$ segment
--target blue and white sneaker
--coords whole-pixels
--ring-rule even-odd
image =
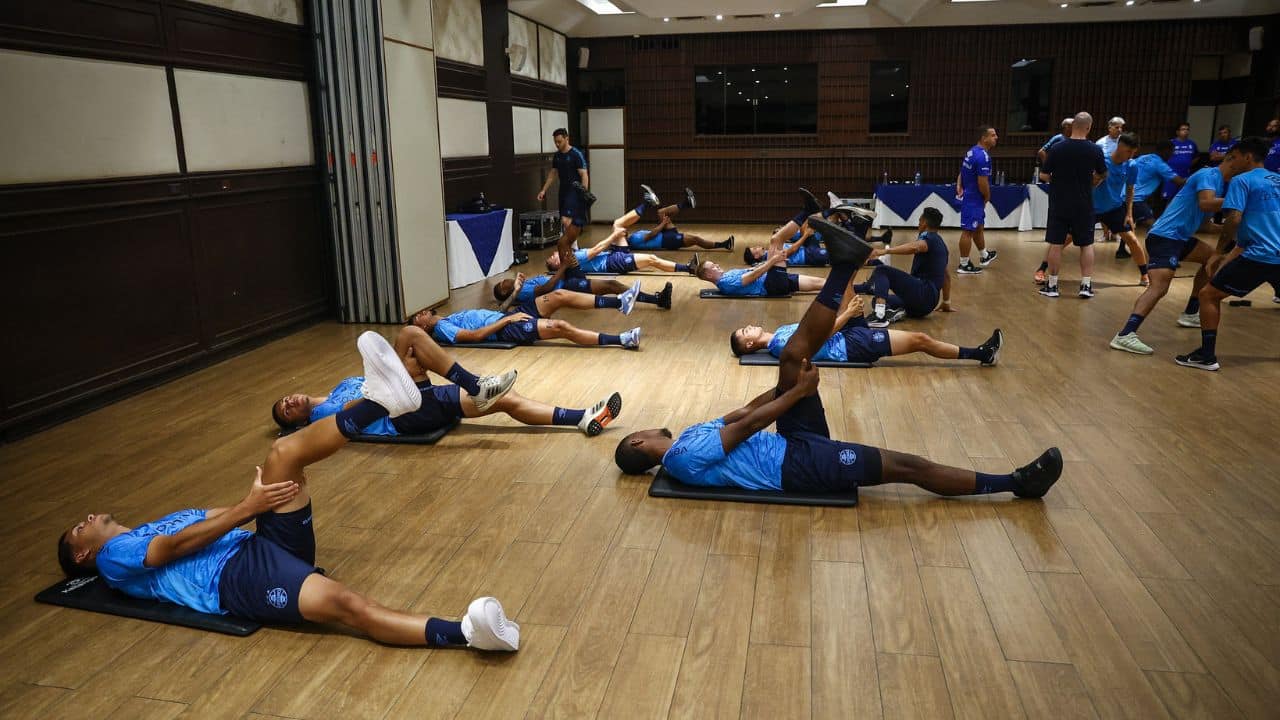
[[[637,280],[631,288],[618,295],[618,298],[621,303],[619,310],[625,315],[630,315],[634,308],[639,294],[641,290],[641,281]]]
[[[651,187],[641,184],[640,186],[643,192],[643,199],[654,208],[659,207],[660,201],[658,197]]]
[[[640,345],[641,333],[641,328],[637,327],[630,330],[624,331],[620,336],[623,347],[629,349],[638,349]]]

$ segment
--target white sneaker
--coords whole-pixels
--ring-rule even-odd
[[[638,295],[641,290],[641,280],[636,280],[632,287],[617,296],[621,303],[619,310],[625,315],[630,315],[633,310],[637,300]]]
[[[905,309],[899,308],[888,312],[887,322],[890,324],[896,323],[904,319],[907,314]]]
[[[1273,297],[1273,303],[1280,303],[1280,295],[1276,295],[1274,296]]]
[[[1114,349],[1142,355],[1151,355],[1155,351],[1151,347],[1142,342],[1136,333],[1131,333],[1124,335],[1117,334],[1110,342],[1109,347]]]
[[[641,328],[637,327],[620,334],[623,347],[629,349],[638,349],[640,344],[641,332]]]
[[[643,198],[654,207],[658,207],[660,205],[660,201],[658,197],[649,186],[642,184],[640,186],[643,191]]]
[[[393,348],[378,332],[366,331],[358,338],[357,347],[363,359],[364,379],[361,389],[362,396],[386,409],[392,418],[417,410],[421,404],[421,393]]]
[[[1192,328],[1200,328],[1201,326],[1199,311],[1195,313],[1181,313],[1177,321],[1177,325],[1181,327]]]
[[[486,412],[515,385],[518,371],[513,370],[504,374],[483,376],[479,378],[480,392],[471,396],[479,412]]]
[[[461,629],[469,647],[480,650],[513,652],[519,649],[519,625],[508,619],[499,601],[492,597],[481,597],[472,601],[461,621]]]
[[[834,193],[828,190],[827,194],[827,198],[829,202],[829,207],[834,208],[842,204],[843,204],[841,198]]]
[[[619,415],[622,405],[622,399],[620,393],[614,392],[611,396],[599,402],[588,410],[578,425],[579,429],[589,437],[594,437],[600,434],[606,426]]]

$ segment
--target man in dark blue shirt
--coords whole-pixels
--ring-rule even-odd
[[[871,257],[875,259],[888,255],[912,255],[912,262],[910,274],[886,264],[876,266],[867,282],[855,286],[855,293],[873,295],[873,310],[868,322],[869,327],[885,327],[906,317],[925,317],[940,306],[945,312],[951,312],[950,297],[951,280],[948,272],[949,252],[945,242],[937,232],[942,220],[941,212],[935,208],[925,208],[921,213],[917,240],[896,246],[873,250]]]
[[[359,429],[388,417],[396,418],[417,410],[422,395],[391,346],[378,333],[366,332],[357,340],[365,368],[360,400],[355,398],[340,411],[275,442],[245,498],[232,507],[183,510],[135,528],[124,527],[109,513],[91,513],[59,536],[58,561],[68,577],[99,574],[106,584],[133,597],[171,602],[208,614],[228,614],[268,624],[337,623],[353,628],[382,643],[407,646],[464,647],[486,650],[516,651],[519,645],[519,626],[506,618],[500,603],[490,596],[475,599],[460,623],[388,608],[317,572],[313,518],[305,467],[337,453]],[[256,520],[256,533],[238,529]]]
[[[1058,275],[1063,249],[1069,235],[1080,251],[1081,282],[1079,292],[1081,297],[1092,297],[1091,276],[1094,264],[1093,233],[1094,219],[1093,190],[1105,177],[1107,172],[1101,149],[1086,139],[1094,121],[1089,113],[1080,112],[1073,118],[1071,138],[1058,144],[1048,154],[1041,173],[1050,177],[1048,217],[1045,238],[1050,247],[1046,261],[1048,265],[1046,284],[1039,292],[1046,297],[1059,298]]]
[[[776,384],[745,406],[716,419],[687,427],[676,438],[667,428],[637,431],[622,439],[615,450],[615,463],[626,474],[642,474],[660,463],[676,480],[689,485],[738,487],[755,490],[811,493],[856,493],[858,487],[890,483],[909,483],[941,495],[965,495],[1011,492],[1020,497],[1039,498],[1058,480],[1062,470],[1061,453],[1054,447],[1027,466],[999,475],[943,466],[920,457],[832,439],[818,390],[819,372],[810,362],[829,340],[853,276],[869,255],[872,248],[852,233],[820,219],[809,220],[825,238],[832,264],[829,276],[781,351]],[[776,421],[777,433],[765,430]]]
[[[567,131],[563,127],[553,130],[553,140],[557,149],[552,158],[552,167],[537,196],[539,202],[544,201],[551,184],[559,179],[559,211],[563,227],[563,233],[557,244],[557,251],[566,265],[572,268],[576,263],[571,251],[587,220],[588,209],[596,198],[589,191],[590,184],[587,162],[582,151],[571,145]]]

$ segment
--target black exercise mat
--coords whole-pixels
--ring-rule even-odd
[[[705,299],[786,299],[794,296],[791,294],[770,296],[768,295],[726,295],[712,289],[702,289],[699,294],[700,298]]]
[[[669,474],[665,469],[660,469],[650,485],[649,495],[655,497],[757,503],[817,506],[848,507],[857,505],[857,491],[838,494],[805,494],[776,491],[749,490],[736,487],[725,487],[693,486],[682,483]]]
[[[446,426],[425,434],[397,435],[386,435],[360,434],[350,438],[351,442],[367,443],[392,444],[433,445],[445,436],[461,422],[456,418],[452,423]],[[298,429],[283,430],[278,434],[282,437],[297,432]]]
[[[109,587],[98,575],[60,581],[36,595],[35,600],[42,603],[192,628],[244,637],[252,634],[262,626],[258,623],[230,616],[205,614],[173,603],[133,598]]]
[[[519,347],[518,343],[502,341],[482,341],[471,343],[439,343],[444,347],[470,348],[489,349],[500,349],[507,350]]]
[[[780,360],[765,352],[757,352],[743,355],[739,357],[739,364],[743,366],[770,366],[775,367],[780,364]],[[811,363],[818,367],[847,368],[871,368],[875,366],[871,363],[857,362],[842,362],[826,360],[820,360]]]

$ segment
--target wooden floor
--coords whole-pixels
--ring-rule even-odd
[[[321,564],[334,576],[392,606],[455,617],[475,595],[496,594],[522,627],[522,650],[513,657],[386,647],[326,629],[265,630],[245,640],[35,604],[31,595],[57,579],[54,536],[83,513],[108,511],[132,525],[178,508],[233,503],[246,490],[273,437],[267,405],[288,391],[322,392],[361,367],[353,342],[363,327],[324,324],[1,449],[4,558],[0,569],[0,717],[197,718],[675,717],[824,718],[1276,718],[1280,707],[1280,306],[1259,290],[1251,308],[1225,308],[1217,374],[1178,368],[1171,357],[1198,345],[1198,332],[1174,326],[1190,280],[1181,279],[1141,332],[1158,354],[1138,357],[1106,348],[1139,291],[1132,265],[1111,260],[1114,245],[1102,245],[1093,301],[1074,298],[1076,269],[1067,268],[1059,301],[1038,297],[1030,277],[1044,249],[1036,233],[992,232],[1002,256],[985,275],[954,278],[957,313],[901,324],[972,346],[1001,326],[1007,343],[999,368],[914,357],[885,361],[872,370],[823,370],[821,390],[835,435],[987,471],[1006,471],[1057,444],[1067,461],[1064,477],[1042,503],[993,497],[943,501],[906,486],[869,489],[856,509],[799,508],[649,499],[643,478],[621,477],[611,462],[615,441],[629,431],[663,424],[677,430],[737,407],[774,382],[773,369],[738,367],[726,345],[730,330],[749,321],[771,326],[797,320],[809,300],[700,302],[695,279],[676,278],[676,308],[668,313],[641,304],[629,319],[610,311],[568,313],[576,324],[615,332],[639,323],[645,331],[642,351],[545,347],[458,353],[475,372],[519,368],[521,394],[577,407],[617,390],[626,398],[621,420],[594,441],[572,430],[531,430],[498,418],[467,422],[435,447],[352,446],[311,469]],[[763,241],[769,227],[731,227],[741,241]],[[454,308],[481,301],[484,287],[456,292]],[[726,264],[740,265],[740,252],[712,254]]]

